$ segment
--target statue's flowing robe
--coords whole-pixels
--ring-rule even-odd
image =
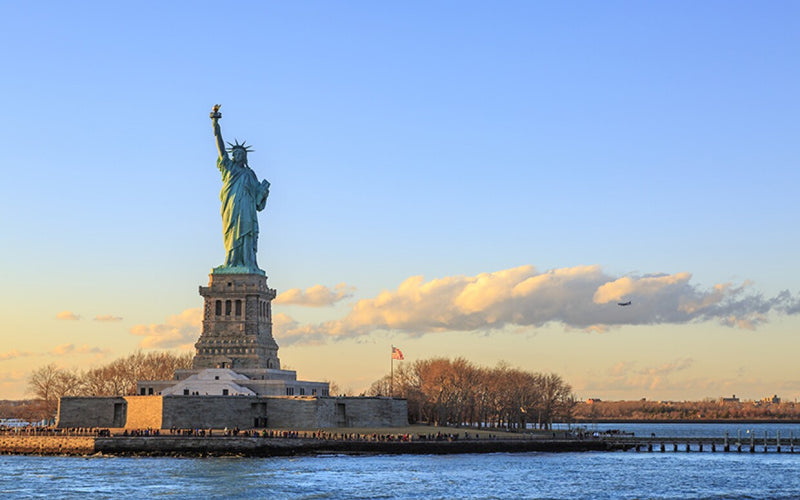
[[[222,176],[223,185],[220,194],[224,241],[226,252],[225,266],[233,267],[244,266],[254,271],[259,269],[256,261],[257,241],[259,230],[257,216],[257,211],[261,211],[265,206],[269,191],[268,185],[260,184],[255,174],[247,165],[234,162],[227,155],[216,162]]]

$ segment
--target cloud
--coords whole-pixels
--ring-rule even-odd
[[[604,284],[598,288],[593,297],[595,303],[602,304],[620,300],[631,295],[652,295],[669,287],[679,287],[687,283],[692,276],[687,272],[683,272],[675,275],[646,276],[639,278],[624,277]]]
[[[52,355],[53,354],[60,356],[64,355],[69,354],[74,351],[74,344],[64,344],[55,347],[52,351]]]
[[[708,289],[691,283],[691,273],[610,276],[597,265],[556,269],[539,273],[533,266],[523,266],[475,276],[454,276],[425,281],[422,276],[409,277],[395,291],[384,291],[375,297],[357,301],[345,318],[314,325],[300,325],[292,320],[281,323],[275,335],[293,342],[317,342],[325,338],[350,338],[368,335],[377,330],[398,331],[414,336],[444,331],[484,331],[509,327],[539,327],[549,323],[559,323],[567,327],[599,332],[623,325],[678,324],[705,321],[716,321],[724,325],[752,329],[765,322],[770,312],[793,314],[800,312],[800,301],[787,291],[768,299],[753,289],[749,281],[735,287],[732,283],[717,284]],[[615,303],[622,299],[633,301],[630,306],[620,307]]]
[[[275,313],[273,316],[273,334],[275,338],[279,340],[282,346],[288,346],[296,343],[313,344],[321,344],[325,342],[328,336],[313,325],[302,325],[289,316],[283,313]]]
[[[118,322],[123,320],[123,318],[121,317],[110,315],[97,315],[94,319],[94,321],[103,322]]]
[[[322,285],[316,285],[309,288],[304,291],[300,289],[296,288],[288,290],[278,295],[274,302],[277,304],[306,306],[311,307],[319,307],[330,306],[344,299],[351,297],[355,289],[343,283],[335,286],[336,287],[332,290]]]
[[[649,391],[675,389],[675,384],[671,382],[669,377],[673,374],[687,370],[693,366],[694,360],[690,358],[681,358],[656,366],[637,368],[636,363],[623,361],[616,364],[608,370],[605,377],[597,377],[585,384],[583,390],[625,391],[636,390]],[[684,387],[686,382],[679,382],[680,387]]]
[[[0,361],[2,361],[14,359],[31,356],[33,354],[29,352],[19,351],[15,349],[8,352],[0,353]]]
[[[80,316],[73,313],[74,312],[68,311],[61,311],[56,315],[56,319],[60,320],[64,320],[75,321],[80,320]]]
[[[137,325],[131,328],[131,334],[144,337],[138,346],[142,348],[171,348],[176,347],[187,348],[192,346],[199,336],[202,322],[202,308],[192,308],[184,311],[179,314],[168,317],[163,324]]]
[[[615,377],[623,376],[629,372],[632,368],[635,363],[622,361],[616,364],[609,370],[609,374]]]
[[[94,354],[101,357],[110,352],[110,350],[97,347],[90,347],[85,344],[82,346],[77,347],[73,344],[63,344],[55,347],[50,353],[57,356],[63,356],[77,354]]]
[[[661,387],[671,374],[685,370],[689,368],[694,364],[692,358],[681,358],[658,366],[641,369],[634,374],[633,383],[647,388],[652,390]]]

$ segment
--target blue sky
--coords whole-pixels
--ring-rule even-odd
[[[2,7],[4,117],[0,130],[5,151],[1,258],[4,349],[0,349],[0,396],[21,397],[29,369],[53,361],[67,367],[100,364],[144,346],[183,349],[197,338],[198,287],[223,257],[215,151],[208,111],[221,102],[223,136],[254,144],[250,165],[273,185],[261,223],[259,262],[279,292],[296,291],[274,307],[281,360],[307,378],[328,378],[357,393],[386,372],[390,344],[401,345],[408,359],[461,355],[487,366],[502,360],[523,368],[561,373],[581,397],[683,399],[734,393],[756,399],[776,392],[789,400],[800,396],[800,381],[789,354],[798,346],[798,170],[800,6],[792,2],[723,2],[263,2],[9,3]],[[616,296],[634,301],[630,309],[615,308]],[[55,319],[68,312],[78,320]]]

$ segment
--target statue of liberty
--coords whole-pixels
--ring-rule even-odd
[[[217,161],[217,166],[221,173],[223,185],[220,194],[224,241],[226,256],[224,265],[215,268],[213,273],[248,273],[265,274],[258,266],[256,260],[258,231],[257,211],[264,210],[269,192],[270,183],[266,180],[259,182],[255,173],[248,165],[247,153],[252,151],[243,141],[240,145],[237,139],[227,150],[220,131],[219,119],[221,118],[220,105],[215,105],[210,116],[212,120],[219,155]]]

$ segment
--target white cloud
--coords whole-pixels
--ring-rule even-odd
[[[171,348],[175,347],[190,348],[199,337],[202,323],[202,308],[192,308],[184,311],[179,314],[168,317],[165,322],[160,324],[138,325],[131,328],[131,334],[144,337],[138,346],[142,348]]]
[[[769,312],[790,313],[800,312],[797,299],[785,291],[770,299],[752,290],[749,281],[737,286],[727,283],[714,285],[708,290],[692,283],[690,273],[633,275],[618,277],[605,274],[599,266],[580,266],[539,272],[532,266],[522,266],[501,271],[470,276],[454,276],[425,281],[421,275],[408,278],[394,291],[383,291],[377,297],[357,301],[344,318],[315,325],[301,325],[289,320],[280,327],[280,336],[293,342],[317,342],[324,338],[358,337],[380,330],[393,330],[415,335],[444,331],[483,331],[508,327],[539,327],[549,323],[562,323],[565,327],[602,332],[619,325],[678,324],[710,320],[741,328],[755,328],[766,320]],[[629,307],[619,307],[616,302],[623,299],[633,301]]]
[[[60,320],[64,320],[75,321],[80,319],[80,316],[70,311],[60,311],[56,316],[56,319]]]
[[[343,283],[335,286],[336,287],[332,290],[322,285],[316,285],[309,288],[304,291],[298,288],[288,290],[278,295],[274,302],[277,304],[290,305],[296,305],[312,307],[319,307],[330,306],[353,295],[354,288]]]
[[[691,276],[688,272],[683,272],[675,275],[668,275],[646,276],[638,278],[624,277],[618,279],[604,284],[598,288],[593,297],[593,301],[599,304],[603,304],[620,300],[635,295],[641,296],[653,295],[659,293],[668,288],[678,288],[686,284],[690,280]]]
[[[408,278],[393,291],[383,291],[373,298],[358,300],[343,318],[316,324],[301,324],[285,314],[274,314],[274,335],[285,345],[296,343],[318,343],[331,339],[364,337],[378,331],[394,331],[416,336],[445,331],[489,331],[509,328],[525,331],[551,323],[562,324],[565,328],[601,333],[622,325],[682,324],[693,322],[716,321],[724,325],[752,330],[767,321],[771,313],[800,314],[800,301],[786,290],[771,298],[764,298],[749,281],[738,285],[724,283],[705,288],[691,283],[691,273],[610,276],[598,266],[579,266],[539,272],[529,265],[473,276],[452,276],[426,281],[421,275]],[[144,337],[139,346],[145,348],[190,347],[200,334],[202,308],[194,308],[169,318],[163,324],[137,325],[130,330],[132,334]],[[328,305],[349,296],[354,288],[341,284],[332,291],[320,285],[304,290],[291,290],[280,296],[280,304]],[[616,305],[619,300],[631,301],[631,305],[623,307]]]

